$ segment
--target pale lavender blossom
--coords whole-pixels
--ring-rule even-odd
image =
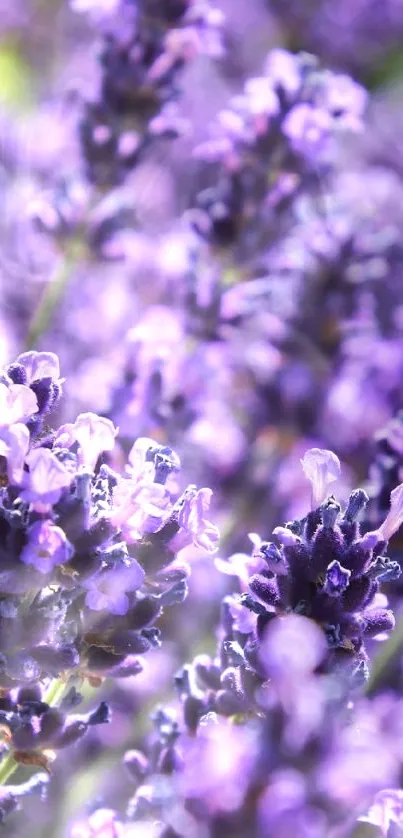
[[[379,828],[381,838],[388,838],[389,832],[389,828],[394,824],[403,826],[403,791],[400,789],[384,789],[376,794],[374,801],[369,810],[367,815],[363,816],[359,819],[362,822],[370,824]]]
[[[388,541],[391,537],[400,527],[403,521],[403,484],[399,484],[391,493],[390,500],[390,510],[386,518],[379,528],[379,532],[383,541]]]
[[[13,384],[7,385],[0,381],[0,427],[8,427],[11,425],[22,422],[36,413],[38,409],[37,399],[34,392],[27,386],[23,384]]]
[[[133,558],[129,565],[118,565],[109,569],[102,570],[82,583],[87,590],[85,601],[88,608],[94,611],[105,611],[117,615],[124,615],[128,611],[129,603],[127,592],[137,591],[141,586],[145,578],[145,573],[142,566]]]
[[[78,458],[81,465],[93,470],[101,453],[113,450],[115,443],[115,439],[118,431],[110,420],[93,413],[85,413],[78,416],[74,424],[70,423],[60,427],[55,440],[55,446],[65,447],[70,448],[75,442],[78,443]]]
[[[218,549],[219,531],[217,527],[206,519],[205,515],[208,511],[213,492],[209,488],[204,488],[197,490],[194,486],[189,486],[180,502],[180,507],[178,517],[178,522],[180,529],[170,542],[170,548],[177,551],[192,543],[210,553],[214,553]]]
[[[118,819],[116,812],[107,808],[97,810],[87,819],[74,824],[69,834],[69,838],[120,838],[124,834],[123,829],[123,825]]]
[[[37,511],[46,511],[59,500],[63,492],[71,483],[73,479],[73,474],[67,470],[53,452],[45,448],[31,449],[25,460],[30,470],[23,475],[23,489],[20,496]]]
[[[52,571],[54,567],[69,561],[74,552],[74,548],[68,541],[63,530],[48,520],[35,522],[28,530],[27,535],[28,541],[21,554],[20,559],[25,565],[31,565],[41,573],[47,574]]]
[[[7,473],[10,484],[15,485],[20,485],[22,481],[24,468],[25,458],[29,450],[30,436],[28,429],[23,423],[17,423],[8,427],[0,428],[0,456],[7,460]]]
[[[58,356],[52,352],[43,352],[29,351],[17,356],[16,363],[24,367],[26,374],[26,384],[29,384],[33,381],[44,378],[50,378],[58,382],[60,381],[60,365]]]

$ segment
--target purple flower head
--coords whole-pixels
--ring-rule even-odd
[[[11,485],[18,485],[22,483],[25,458],[29,450],[30,438],[30,434],[25,424],[18,423],[8,427],[0,428],[0,456],[7,460],[7,473],[9,481]]]
[[[257,570],[243,562],[243,585],[245,570],[249,572],[248,591],[240,595],[239,601],[257,617],[255,640],[259,640],[275,614],[282,615],[290,611],[313,620],[324,630],[329,646],[328,662],[338,660],[352,673],[357,665],[364,665],[366,660],[365,638],[374,637],[381,639],[394,628],[394,618],[386,603],[378,603],[377,596],[381,581],[399,578],[400,570],[398,562],[392,561],[384,554],[385,542],[379,531],[361,536],[356,518],[366,504],[366,494],[360,491],[353,492],[343,515],[339,505],[332,496],[302,519],[293,521],[273,531],[280,543],[280,547],[262,541],[259,554],[264,559],[266,550],[269,560],[266,567],[261,567]],[[310,477],[318,497],[323,498],[327,483],[335,479],[338,472],[331,453],[313,449],[304,460],[305,471]]]
[[[143,568],[135,559],[131,559],[130,565],[118,565],[110,569],[103,570],[86,580],[83,584],[88,589],[85,600],[87,607],[94,611],[107,611],[112,614],[119,615],[125,615],[129,607],[129,601],[127,593],[138,590],[144,581],[145,575]]]
[[[206,519],[205,515],[208,511],[212,495],[212,490],[208,488],[197,489],[193,486],[189,486],[178,502],[179,511],[178,516],[179,531],[170,542],[170,550],[178,551],[192,543],[196,546],[213,554],[218,548],[218,543],[220,536],[218,528]]]
[[[30,417],[38,411],[38,406],[37,399],[33,391],[27,386],[23,384],[15,384],[13,383],[8,386],[0,381],[0,427],[8,427],[11,425],[22,422]]]
[[[21,554],[20,558],[23,563],[27,565],[31,565],[41,573],[45,574],[51,572],[54,567],[69,561],[74,552],[74,548],[68,541],[62,529],[54,524],[50,521],[38,521],[31,526],[27,533],[28,541]]]
[[[24,367],[26,374],[26,382],[28,385],[33,381],[44,378],[50,378],[58,382],[60,381],[60,366],[58,357],[55,353],[49,352],[43,352],[29,351],[18,356],[16,363]]]
[[[66,424],[60,427],[54,444],[63,447],[70,447],[76,442],[79,446],[78,456],[80,464],[92,470],[94,470],[97,461],[101,453],[113,450],[117,433],[117,430],[109,419],[97,415],[93,413],[85,413],[78,416],[74,424]]]
[[[45,448],[37,448],[30,451],[26,458],[26,462],[29,468],[29,472],[24,474],[24,486],[21,496],[25,501],[29,502],[36,511],[46,511],[59,500],[64,489],[71,485],[73,476],[50,450]]]
[[[312,509],[318,508],[327,495],[328,486],[339,478],[341,470],[340,462],[338,458],[332,451],[314,448],[307,451],[301,461],[304,473],[306,477],[310,482],[312,487]]]

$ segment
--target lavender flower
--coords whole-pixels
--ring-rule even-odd
[[[190,568],[177,566],[170,576],[177,548],[191,540],[210,550],[219,532],[204,517],[212,493],[190,487],[180,499],[172,477],[179,472],[180,460],[169,447],[143,439],[133,446],[128,471],[124,477],[102,462],[100,455],[112,452],[117,432],[111,421],[92,413],[79,415],[76,422],[61,426],[57,432],[48,431],[42,440],[30,422],[43,393],[51,391],[52,382],[59,382],[59,363],[53,354],[33,353],[21,357],[3,375],[6,431],[24,428],[25,449],[18,452],[20,479],[15,479],[16,463],[12,447],[3,449],[11,465],[12,478],[0,489],[0,517],[2,564],[0,576],[0,671],[2,724],[9,733],[10,759],[47,766],[45,750],[51,746],[55,751],[79,740],[92,727],[110,720],[106,703],[91,713],[78,716],[70,712],[77,704],[74,687],[71,701],[53,708],[47,700],[46,686],[52,694],[55,680],[78,682],[94,673],[126,677],[142,670],[139,655],[160,644],[160,632],[153,624],[165,607],[184,600],[187,594],[186,579]],[[154,492],[159,501],[159,507],[149,504]],[[13,376],[30,383],[9,383]],[[153,527],[149,527],[150,513],[155,511]],[[131,534],[128,543],[123,538],[126,531]]]
[[[257,544],[256,555],[267,565],[249,576],[249,592],[241,594],[240,601],[257,615],[257,631],[259,635],[275,614],[283,614],[291,611],[308,616],[323,628],[328,639],[331,657],[340,661],[349,660],[355,666],[366,662],[365,639],[387,632],[394,627],[394,618],[391,610],[376,606],[380,581],[400,576],[400,566],[385,556],[387,541],[401,524],[401,487],[397,488],[391,498],[391,510],[377,532],[361,535],[356,518],[365,507],[368,498],[361,489],[352,493],[342,517],[340,506],[332,495],[324,500],[327,484],[338,476],[340,468],[339,460],[332,453],[313,449],[305,453],[302,463],[306,475],[313,485],[313,498],[320,502],[305,518],[274,529],[273,533],[280,543],[280,548],[271,542]]]

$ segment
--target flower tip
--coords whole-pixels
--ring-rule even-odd
[[[391,493],[390,500],[390,510],[385,520],[378,529],[384,541],[388,541],[392,536],[400,527],[403,522],[403,484],[399,484]]]
[[[335,453],[327,449],[311,448],[306,451],[301,461],[302,466],[305,476],[311,484],[312,488],[312,508],[315,509],[321,504],[326,497],[327,493],[327,489],[330,484],[339,478],[341,471],[341,466],[340,461]]]

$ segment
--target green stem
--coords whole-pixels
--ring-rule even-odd
[[[17,769],[18,765],[11,754],[8,754],[3,760],[0,764],[0,787],[4,785],[8,779],[14,772]]]
[[[29,324],[26,342],[26,350],[33,349],[39,339],[45,332],[51,321],[58,304],[62,298],[75,265],[84,254],[82,244],[76,241],[70,243],[65,255],[61,260],[55,270],[55,274],[48,284],[41,298]]]
[[[386,642],[382,644],[380,650],[373,660],[372,663],[370,676],[366,686],[366,694],[371,695],[378,689],[392,664],[401,653],[403,648],[403,620],[401,620]]]
[[[68,683],[59,679],[55,679],[50,685],[44,696],[44,701],[51,706],[56,706],[62,697]],[[15,760],[11,752],[9,753],[0,764],[0,787],[4,785],[17,769],[19,764]]]

